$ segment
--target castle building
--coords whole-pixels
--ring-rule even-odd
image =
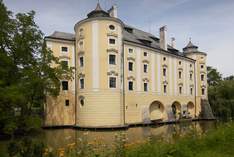
[[[48,97],[45,107],[45,126],[74,126],[86,128],[105,128],[124,127],[133,124],[146,124],[154,122],[172,122],[184,118],[197,119],[201,113],[202,102],[207,99],[206,53],[199,51],[197,46],[193,45],[190,39],[187,46],[181,52],[175,48],[174,38],[171,44],[167,44],[167,29],[165,25],[159,29],[159,38],[151,34],[135,28],[124,23],[117,17],[117,7],[113,6],[110,10],[106,11],[102,10],[98,2],[96,9],[90,12],[85,19],[78,22],[74,25],[75,34],[60,32],[55,31],[52,35],[45,37],[47,47],[52,50],[54,55],[60,59],[65,64],[70,67],[75,67],[74,80],[61,80],[61,90],[60,95],[56,98]]]

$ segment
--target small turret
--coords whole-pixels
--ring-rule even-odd
[[[184,53],[195,52],[199,51],[198,50],[198,46],[194,45],[191,41],[191,37],[189,41],[189,42],[185,48],[183,48]]]
[[[98,2],[96,7],[95,10],[91,11],[87,16],[89,17],[87,18],[100,17],[110,17],[109,13],[108,13],[102,9],[99,2]]]

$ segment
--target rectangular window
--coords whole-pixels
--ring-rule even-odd
[[[190,88],[190,94],[193,95],[193,88]]]
[[[133,49],[129,48],[129,53],[133,53]]]
[[[116,41],[115,40],[115,39],[110,38],[109,40],[109,44],[113,44],[114,45]]]
[[[164,93],[167,93],[167,87],[168,86],[164,85]]]
[[[79,58],[80,62],[80,67],[83,67],[84,65],[84,57],[83,56]]]
[[[148,83],[144,83],[144,91],[148,91]]]
[[[62,81],[62,90],[68,90],[68,81]]]
[[[128,82],[128,87],[131,92],[133,89],[133,82],[131,81]]]
[[[68,61],[61,61],[61,64],[63,69],[67,69],[68,67]]]
[[[109,80],[109,88],[116,88],[116,78],[114,77],[110,77]]]
[[[109,64],[115,65],[116,63],[116,56],[111,54],[110,56],[109,54]]]
[[[201,77],[201,81],[204,81],[204,75],[202,73]]]
[[[129,71],[133,71],[133,64],[134,63],[130,62],[129,61],[128,66]]]
[[[182,87],[179,87],[179,93],[182,94]]]
[[[68,47],[61,47],[61,51],[64,52],[68,52]]]
[[[147,52],[144,52],[144,56],[146,57],[147,56]]]
[[[69,100],[65,100],[65,106],[69,106]]]
[[[182,72],[180,71],[179,71],[179,76],[180,80],[182,76]]]
[[[80,89],[84,89],[84,79],[82,77],[80,80]]]
[[[147,73],[148,69],[146,68],[148,68],[146,63],[145,65],[144,63],[144,73]]]
[[[163,76],[166,76],[166,68],[164,68],[163,71]]]

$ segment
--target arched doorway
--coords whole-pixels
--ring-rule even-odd
[[[150,119],[151,121],[162,120],[163,118],[164,107],[161,102],[157,101],[153,101],[155,102],[152,102],[149,108],[150,115]]]
[[[181,116],[181,104],[179,102],[175,101],[174,103],[173,101],[171,108],[172,108],[172,112],[174,116],[175,119],[179,119]]]
[[[189,103],[188,101],[187,108],[188,117],[192,118],[193,116],[194,118],[195,112],[195,108],[194,103],[190,101]]]

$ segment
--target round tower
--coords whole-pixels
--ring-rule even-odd
[[[188,57],[193,59],[196,60],[194,69],[195,75],[195,82],[196,96],[197,116],[200,114],[202,101],[204,100],[206,101],[208,100],[207,89],[208,91],[207,82],[207,75],[206,62],[206,58],[207,54],[198,50],[198,46],[195,45],[191,42],[191,38],[190,40],[186,47],[184,48],[183,49],[184,54]]]
[[[123,75],[122,69],[122,61],[121,57],[123,52],[122,39],[122,33],[123,25],[122,21],[117,18],[112,16],[101,8],[100,4],[98,3],[95,10],[91,11],[87,16],[87,18],[77,23],[74,28],[75,29],[76,43],[76,80],[77,84],[76,105],[76,125],[80,127],[119,127],[124,126],[124,116],[122,98],[122,92],[123,88],[122,79]]]

